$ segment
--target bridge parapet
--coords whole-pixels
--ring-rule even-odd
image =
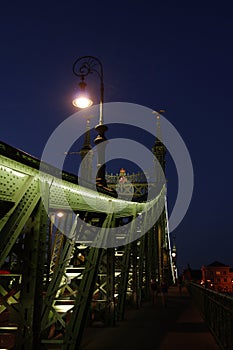
[[[190,282],[187,286],[188,289],[198,306],[202,315],[221,348],[225,350],[229,350],[233,349],[233,297],[227,296],[204,287],[198,284]]]

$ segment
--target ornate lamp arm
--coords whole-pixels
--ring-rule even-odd
[[[103,120],[103,113],[104,93],[104,84],[103,71],[103,67],[101,61],[97,58],[93,56],[82,56],[77,59],[74,63],[72,68],[74,75],[78,76],[81,80],[85,80],[83,79],[90,74],[96,73],[98,76],[100,80],[100,110],[99,121],[99,125],[103,125],[104,121]]]

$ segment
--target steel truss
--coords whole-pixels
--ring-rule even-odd
[[[154,205],[113,199],[106,194],[99,194],[97,199],[96,193],[77,185],[75,178],[64,172],[61,179],[55,176],[57,171],[48,171],[49,165],[44,166],[42,176],[39,172],[39,164],[37,160],[3,143],[0,146],[0,265],[3,272],[0,276],[0,331],[3,324],[7,328],[20,350],[47,349],[52,344],[59,344],[63,350],[79,349],[82,343],[85,328],[99,321],[105,326],[114,325],[124,319],[127,303],[139,308],[142,301],[150,298],[150,280],[152,276],[170,276],[170,247],[166,207],[162,213],[158,223],[135,241],[131,240],[137,230],[135,218],[142,216],[142,220],[155,215],[158,203],[166,197],[165,189],[161,190],[160,194],[154,201]],[[113,227],[122,226],[117,248],[97,248],[104,245],[103,240],[109,239],[108,231]],[[100,227],[99,235],[95,239],[96,245],[88,246],[88,240],[94,231],[94,224]],[[59,223],[57,215],[61,209],[66,219]],[[98,208],[94,213],[92,202],[98,201]],[[129,230],[124,228],[123,220],[130,222]],[[3,330],[0,334],[1,341],[5,341]],[[61,193],[62,189],[65,194],[65,200]],[[88,224],[89,230],[82,222]]]

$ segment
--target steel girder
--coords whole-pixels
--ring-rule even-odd
[[[46,253],[46,236],[48,225],[48,221],[47,214],[44,207],[44,205],[41,201],[33,214],[33,223],[29,232],[25,233],[24,248],[24,258],[22,268],[22,281],[20,298],[20,302],[17,306],[21,318],[18,320],[19,330],[16,342],[19,349],[26,350],[36,349],[40,350],[40,336],[41,320],[39,316],[41,312],[43,300],[43,285],[45,273]]]
[[[88,258],[82,278],[77,296],[75,302],[74,308],[65,332],[63,350],[74,350],[79,348],[81,344],[83,332],[87,320],[88,310],[92,297],[97,276],[98,270],[103,254],[103,248],[98,248],[92,247],[88,256]],[[107,232],[111,226],[112,221],[113,217],[113,212],[107,215],[99,234],[96,238],[96,241],[100,243],[101,240],[105,238]]]
[[[136,212],[135,211],[133,215],[133,219],[131,222],[130,227],[130,231],[128,237],[128,243],[124,245],[122,262],[120,266],[120,279],[117,292],[118,296],[117,301],[116,318],[118,322],[124,319],[125,309],[125,305],[127,294],[127,289],[129,280],[130,262],[131,253],[132,251],[131,238],[136,229],[136,225],[135,220],[136,216]]]
[[[137,301],[136,306],[140,306],[142,284],[145,284],[145,290],[149,290],[150,275],[157,269],[155,249],[158,239],[153,228],[144,236],[131,244],[130,238],[136,229],[134,219],[122,249],[121,263],[117,264],[117,253],[119,249],[107,249],[90,247],[86,258],[86,262],[82,269],[81,279],[77,283],[77,292],[73,291],[66,273],[66,269],[70,262],[75,243],[71,238],[74,232],[83,232],[82,227],[78,227],[72,218],[73,225],[68,233],[69,238],[63,237],[52,254],[51,247],[46,248],[46,242],[52,243],[51,234],[47,228],[53,224],[48,224],[45,210],[40,199],[43,191],[43,202],[55,213],[61,209],[67,212],[71,208],[77,213],[83,212],[91,213],[93,204],[98,203],[96,217],[105,217],[102,225],[102,234],[115,225],[116,218],[135,218],[139,213],[144,211],[151,216],[156,209],[156,205],[147,208],[147,203],[132,203],[110,198],[103,194],[97,196],[95,192],[82,188],[69,180],[69,175],[62,179],[56,179],[53,174],[43,173],[42,180],[38,174],[38,163],[33,160],[33,167],[29,156],[23,156],[18,153],[14,155],[13,159],[7,158],[4,150],[4,156],[0,156],[0,180],[0,199],[5,208],[0,213],[2,217],[0,223],[1,252],[0,261],[2,265],[15,248],[15,241],[22,239],[21,249],[24,254],[23,259],[22,283],[20,287],[20,299],[21,307],[17,304],[11,307],[15,309],[20,325],[19,338],[21,349],[30,350],[42,343],[46,347],[46,343],[60,343],[64,350],[78,349],[81,343],[84,329],[87,323],[90,308],[95,287],[101,288],[102,296],[100,303],[105,303],[105,310],[107,314],[107,323],[112,324],[124,318],[127,290],[133,291]],[[56,311],[55,304],[59,292],[62,288],[66,288],[72,293],[72,312],[60,313]],[[65,330],[62,340],[55,340],[45,339],[49,332],[49,328],[57,319]],[[111,213],[106,216],[105,211],[109,207],[110,199],[116,209],[116,216]],[[44,267],[47,263],[47,272],[51,265],[51,272],[46,275]],[[41,287],[46,285],[45,296]],[[35,315],[42,314],[41,320]],[[88,198],[87,202],[81,197]],[[41,180],[43,185],[39,187]],[[56,237],[60,233],[58,229]]]
[[[5,260],[12,248],[27,222],[29,218],[36,206],[40,198],[40,194],[38,192],[38,183],[31,177],[26,180],[25,184],[24,189],[21,193],[21,197],[17,203],[10,211],[11,213],[6,217],[4,217],[4,223],[0,233],[0,267],[5,261]]]
[[[56,298],[57,294],[62,287],[66,283],[61,280],[63,279],[66,267],[68,266],[71,258],[74,247],[74,242],[75,244],[74,238],[76,234],[77,218],[75,218],[71,230],[68,234],[65,244],[58,261],[52,273],[52,277],[47,289],[43,304],[43,307],[41,317],[41,332],[40,336],[44,337],[43,336],[44,331],[50,327],[52,323],[56,321],[57,319],[64,325],[63,321],[53,306],[55,298]],[[55,314],[55,319],[51,316],[49,320],[49,313]]]

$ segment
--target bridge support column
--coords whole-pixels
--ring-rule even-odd
[[[76,350],[80,347],[84,330],[86,325],[89,308],[93,293],[100,264],[102,260],[103,254],[103,248],[99,248],[91,247],[87,259],[87,261],[81,282],[78,294],[76,298],[74,307],[68,324],[66,327],[66,329],[63,346],[63,350]],[[107,216],[102,226],[102,229],[97,238],[97,241],[103,239],[107,236],[107,232],[111,225],[113,214],[111,213],[107,215]],[[102,246],[99,243],[98,246]]]
[[[41,200],[31,216],[31,222],[28,231],[25,231],[24,246],[24,252],[23,250],[24,257],[22,271],[22,281],[20,298],[20,302],[18,305],[20,318],[19,319],[19,332],[18,338],[16,341],[17,349],[26,350],[40,350],[40,316],[42,307],[43,289],[43,282],[45,270],[46,254],[46,239],[48,223],[47,213]],[[44,183],[44,196],[47,200],[47,206],[48,204],[48,196],[49,192],[48,185]]]

